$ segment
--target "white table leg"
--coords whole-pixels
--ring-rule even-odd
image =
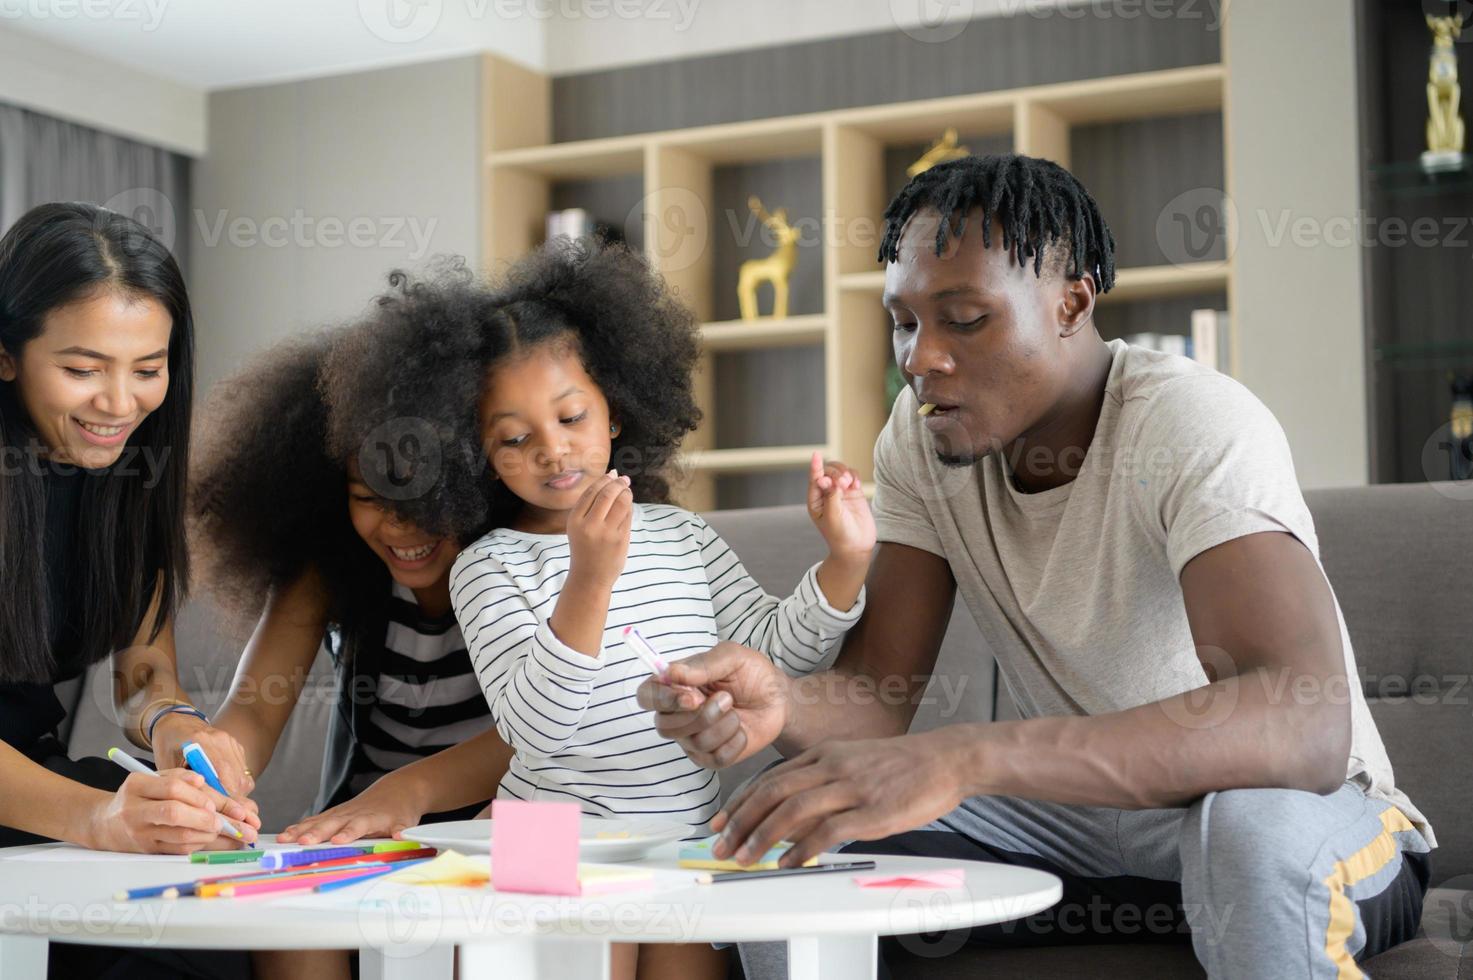
[[[609,942],[601,941],[536,939],[528,937],[497,942],[468,944],[460,947],[460,980],[587,980],[610,980],[611,948]]]
[[[47,974],[48,954],[48,941],[43,937],[15,935],[0,935],[0,980],[44,980]]]
[[[799,937],[788,940],[788,980],[859,980],[876,977],[878,963],[877,936],[843,936]]]
[[[455,946],[446,945],[431,947],[413,956],[395,956],[381,948],[365,947],[360,949],[359,970],[360,980],[451,980],[454,974],[454,962]]]

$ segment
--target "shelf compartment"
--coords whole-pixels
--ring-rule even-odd
[[[1203,293],[1227,289],[1231,265],[1227,262],[1201,262],[1179,265],[1167,265],[1118,269],[1115,288],[1099,297],[1099,302],[1117,302]],[[883,270],[841,275],[839,284],[841,291],[879,294],[883,292],[885,275]]]
[[[935,141],[946,127],[954,127],[961,133],[980,135],[1009,134],[1014,124],[1014,105],[1018,99],[1015,90],[956,96],[867,108],[837,111],[831,114],[837,124],[875,137],[889,144]]]
[[[1103,122],[1114,122],[1163,116],[1192,114],[1222,109],[1226,75],[1221,63],[1152,72],[1055,84],[1031,88],[1024,93],[1029,101],[1045,107],[1070,125]]]
[[[788,347],[820,344],[825,341],[828,319],[822,315],[807,315],[781,319],[761,318],[753,321],[737,320],[706,323],[700,327],[703,349],[708,352],[717,352]]]
[[[715,164],[734,163],[748,163],[802,156],[819,156],[822,146],[822,123],[815,117],[799,116],[785,119],[763,120],[701,127],[664,133],[655,137],[654,141],[658,146],[679,148],[696,154]]]
[[[1116,285],[1110,292],[1099,297],[1102,302],[1121,302],[1210,292],[1227,289],[1230,273],[1230,263],[1222,261],[1117,269]]]
[[[552,179],[578,179],[642,173],[644,165],[646,137],[630,136],[558,144],[497,152],[487,160],[491,169],[512,168]]]
[[[865,272],[849,273],[839,276],[840,291],[883,294],[885,275],[884,269]]]

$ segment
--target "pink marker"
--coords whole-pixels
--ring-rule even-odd
[[[633,625],[623,629],[623,641],[662,683],[668,683],[667,677],[668,665],[655,649]]]

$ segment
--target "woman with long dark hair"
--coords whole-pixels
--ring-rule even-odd
[[[240,845],[219,830],[222,813],[251,841],[259,825],[239,745],[190,704],[178,681],[172,622],[189,580],[183,527],[193,374],[193,323],[182,276],[168,249],[132,219],[87,204],[47,204],[29,211],[0,240],[0,570],[0,847],[52,838],[105,850],[169,853]],[[154,753],[162,779],[130,775],[104,759],[70,759],[56,732],[66,715],[54,688],[111,655],[115,700],[128,740]],[[211,792],[199,776],[182,768],[182,744],[198,740],[215,763],[234,800]]]

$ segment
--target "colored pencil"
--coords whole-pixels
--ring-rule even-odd
[[[721,882],[824,873],[873,870],[877,864],[871,860],[865,861],[842,862],[745,872],[739,871],[699,876],[697,880],[699,884],[713,884]]]
[[[362,854],[355,858],[338,859],[318,865],[297,866],[289,869],[273,871],[252,871],[229,875],[207,877],[192,881],[145,887],[117,893],[114,898],[119,901],[129,901],[147,898],[173,898],[197,896],[202,887],[223,885],[300,876],[321,871],[352,870],[358,866],[378,868],[382,866],[397,867],[433,857],[438,853],[435,848],[424,848],[412,851],[387,852],[381,855]]]
[[[427,862],[429,857],[417,860],[405,862],[401,865],[376,869],[370,873],[366,873],[358,877],[329,882],[315,886],[313,890],[318,893],[331,891],[350,886],[366,879],[380,877],[401,870],[406,867]]]
[[[295,875],[235,884],[208,886],[201,890],[200,897],[244,897],[263,894],[274,894],[288,891],[312,889],[320,884],[338,881],[359,879],[376,873],[377,869],[373,865],[354,868],[339,869],[306,875]]]

